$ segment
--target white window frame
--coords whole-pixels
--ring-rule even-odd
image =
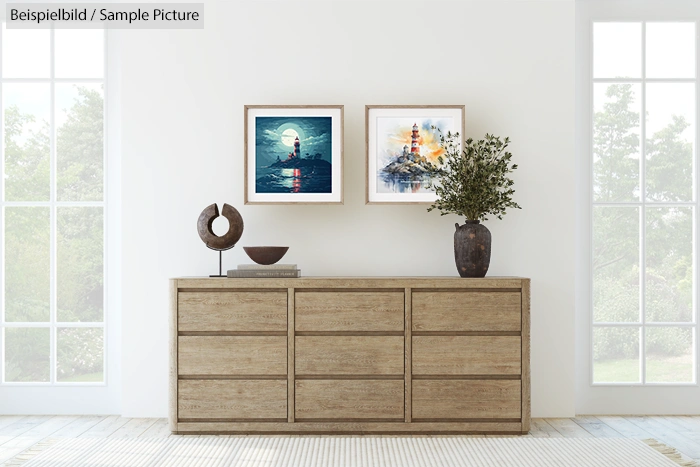
[[[698,145],[700,141],[700,123],[698,116],[700,65],[700,45],[697,39],[700,34],[700,5],[687,0],[614,1],[576,1],[576,165],[578,177],[576,209],[577,213],[576,318],[577,327],[576,360],[576,413],[582,414],[700,414],[700,387],[698,383],[698,288],[698,192]],[[593,167],[592,152],[593,124],[593,82],[607,82],[642,83],[642,105],[645,101],[644,82],[695,82],[696,96],[696,138],[694,150],[694,174],[693,202],[681,203],[647,203],[643,191],[645,185],[640,184],[640,201],[614,204],[640,208],[640,242],[641,298],[644,299],[644,207],[694,206],[693,231],[694,301],[693,320],[692,324],[664,323],[647,324],[641,312],[640,359],[640,383],[593,383],[593,328],[605,323],[594,323],[592,309],[592,220],[593,206],[607,203],[593,203],[592,182]],[[696,26],[696,78],[683,80],[646,78],[644,33],[647,22],[694,22]],[[641,79],[617,80],[593,79],[593,24],[601,22],[629,22],[642,23],[643,74]],[[644,340],[645,329],[658,326],[692,327],[693,331],[694,359],[693,372],[694,378],[692,383],[645,383]],[[640,176],[644,177],[645,154],[644,150],[646,121],[642,117]],[[620,326],[630,327],[631,323]]]
[[[51,77],[39,79],[4,78],[2,74],[2,52],[0,48],[0,83],[49,83],[51,100],[50,117],[51,144],[50,167],[51,199],[47,202],[6,202],[4,198],[4,177],[0,177],[0,232],[4,232],[4,215],[6,207],[23,206],[49,206],[51,223],[50,322],[36,323],[4,322],[4,300],[0,300],[0,399],[0,414],[120,414],[121,390],[121,371],[119,363],[121,358],[121,300],[119,291],[121,287],[121,214],[121,194],[120,136],[117,124],[120,118],[120,108],[117,98],[120,86],[114,62],[118,62],[118,36],[114,31],[104,30],[104,70],[102,78],[94,79],[72,78],[54,78],[54,30],[51,28]],[[99,202],[57,202],[56,197],[56,168],[55,83],[102,83],[104,108],[103,177],[103,200]],[[98,206],[103,208],[103,285],[103,321],[99,323],[60,322],[56,320],[56,219],[57,207]],[[64,327],[103,327],[103,360],[104,380],[100,382],[56,382],[56,329]],[[4,339],[5,329],[14,327],[38,327],[50,329],[50,382],[4,382]],[[4,173],[4,144],[0,145],[0,173]],[[0,290],[4,291],[4,266],[0,268]],[[0,241],[0,258],[4,264],[4,241]],[[0,86],[0,109],[2,109],[2,90]],[[4,10],[0,15],[0,21],[4,20]],[[5,125],[3,115],[0,124]]]

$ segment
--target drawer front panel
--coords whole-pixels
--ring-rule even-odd
[[[179,420],[188,419],[277,419],[286,422],[287,412],[287,381],[273,380],[255,380],[251,381],[241,380],[218,381],[214,380],[179,380],[178,385],[178,416]]]
[[[316,419],[404,419],[404,383],[400,380],[297,380],[295,384],[295,420]]]
[[[287,331],[287,293],[283,292],[211,292],[179,292],[178,297],[178,323],[179,331]]]
[[[521,331],[521,292],[439,292],[413,292],[412,297],[412,331]]]
[[[404,331],[404,294],[400,292],[297,292],[295,296],[295,326],[297,331]]]
[[[404,375],[404,338],[400,336],[297,336],[295,340],[295,374],[303,375]]]
[[[492,418],[509,419],[519,419],[521,415],[521,380],[414,380],[412,384],[412,414],[414,419],[488,419]]]
[[[412,341],[412,371],[414,375],[519,375],[521,371],[521,338],[517,336],[413,336]]]
[[[283,336],[179,336],[178,341],[178,375],[287,375],[287,338]]]

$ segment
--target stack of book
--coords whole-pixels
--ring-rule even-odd
[[[237,269],[227,270],[227,277],[232,278],[296,278],[301,277],[301,271],[296,264],[274,264],[270,265],[250,264],[240,264]]]

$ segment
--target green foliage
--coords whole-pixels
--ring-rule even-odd
[[[639,357],[639,340],[637,328],[613,327],[597,328],[594,330],[593,349],[593,361],[627,359]]]
[[[67,116],[66,122],[57,129],[57,198],[61,201],[101,201],[103,196],[103,97],[98,90],[77,86],[78,96]]]
[[[80,375],[89,375],[102,372],[103,366],[103,328],[63,328],[58,330],[57,361],[57,381],[76,380],[81,381]]]
[[[50,373],[50,366],[49,353],[50,341],[48,328],[6,328],[5,333],[6,344],[5,375],[6,381],[17,382],[44,382],[49,381]],[[11,351],[7,356],[7,349]]]
[[[49,254],[50,238],[49,207],[25,207],[14,206],[5,208],[5,303],[6,321],[49,322],[50,298],[49,284],[50,284]]]
[[[646,147],[647,156],[646,169],[647,178],[646,183],[648,201],[668,202],[692,201],[693,153],[692,143],[683,138],[683,132],[691,125],[681,116],[673,116],[671,124],[654,134],[647,140]]]
[[[441,215],[456,214],[464,217],[468,220],[487,220],[489,215],[494,215],[500,220],[508,208],[521,208],[512,198],[514,193],[514,182],[508,175],[517,169],[517,164],[511,164],[512,153],[506,151],[510,141],[508,137],[504,139],[488,134],[481,140],[468,139],[465,143],[464,148],[460,149],[459,133],[449,133],[445,136],[440,131],[440,141],[446,155],[437,158],[441,165],[436,182],[430,186],[436,193],[438,199],[427,211],[439,210]]]
[[[57,246],[57,304],[59,321],[102,322],[103,315],[103,209],[99,207],[63,207],[58,209],[57,232],[61,234]]]
[[[5,200],[10,201],[49,201],[50,195],[50,153],[49,124],[44,120],[37,125],[33,115],[22,114],[17,106],[13,105],[5,109],[4,120],[5,127],[4,140],[5,148],[4,152],[5,160]]]
[[[606,96],[612,100],[604,104],[602,112],[596,112],[594,119],[594,138],[593,142],[594,162],[594,195],[596,201],[605,202],[631,201],[639,189],[639,166],[638,157],[640,142],[639,136],[636,132],[640,122],[640,113],[632,110],[634,99],[631,84],[616,84],[607,87]]]

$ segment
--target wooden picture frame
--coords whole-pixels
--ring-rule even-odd
[[[245,105],[244,110],[244,204],[343,204],[343,121],[344,107],[340,105]]]
[[[441,153],[439,133],[431,127],[438,127],[444,134],[458,132],[463,143],[465,128],[465,105],[366,105],[365,110],[365,151],[366,155],[365,168],[365,204],[432,204],[436,199],[436,195],[426,187],[438,163],[437,158]]]

